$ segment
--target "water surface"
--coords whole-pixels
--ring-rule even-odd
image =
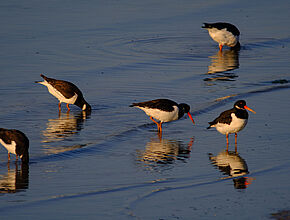
[[[290,35],[289,28],[289,1],[281,1],[274,6],[270,0],[259,4],[249,1],[157,1],[138,2],[126,0],[122,1],[35,1],[25,2],[16,0],[0,3],[1,41],[0,119],[2,127],[19,129],[29,137],[31,162],[28,168],[12,161],[7,165],[7,151],[0,147],[0,203],[1,215],[7,219],[23,218],[58,219],[210,219],[215,217],[221,219],[264,219],[289,213],[289,174],[290,169],[289,150],[290,67],[289,58]],[[145,101],[156,98],[166,98],[190,104],[195,125],[187,118],[175,122],[164,124],[162,137],[157,136],[157,127],[141,110],[127,107],[133,102]],[[247,105],[258,113],[250,114],[248,125],[238,136],[238,152],[234,153],[234,137],[230,136],[230,152],[225,152],[225,137],[214,130],[206,130],[207,122],[213,120],[220,112],[230,108],[237,99],[246,99]],[[84,114],[75,105],[68,114],[63,103],[61,115],[58,111],[57,100],[48,93],[46,88],[33,82],[39,80],[41,73],[48,76],[73,82],[82,90],[86,99],[93,107],[91,114]],[[207,32],[201,28],[203,22],[228,21],[238,26],[241,32],[242,49],[238,52],[226,49],[220,54],[217,44],[210,39]]]

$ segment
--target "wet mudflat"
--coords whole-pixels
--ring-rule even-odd
[[[290,204],[289,193],[290,150],[289,146],[290,72],[289,54],[290,36],[288,15],[289,3],[284,0],[275,5],[268,1],[259,6],[249,1],[241,2],[190,1],[174,2],[87,1],[39,2],[12,1],[0,3],[1,29],[1,46],[0,115],[1,127],[20,129],[30,138],[30,163],[28,167],[12,161],[7,165],[7,151],[0,147],[0,202],[1,216],[7,219],[23,218],[54,219],[189,219],[265,219],[289,214]],[[164,124],[162,137],[158,137],[156,125],[140,110],[128,107],[131,103],[166,97],[180,103],[189,103],[196,126],[187,118]],[[207,122],[213,120],[221,112],[232,107],[237,99],[246,99],[247,105],[258,113],[250,114],[247,127],[238,134],[238,153],[234,152],[234,135],[230,136],[230,151],[226,152],[225,137],[213,129],[206,131]],[[68,113],[64,104],[61,114],[58,113],[57,100],[48,93],[46,88],[33,82],[40,79],[40,72],[48,76],[73,82],[81,89],[93,109],[91,114],[84,114],[76,106]],[[241,50],[237,52],[226,49],[220,53],[217,45],[201,27],[202,22],[226,21],[235,24],[241,31]]]

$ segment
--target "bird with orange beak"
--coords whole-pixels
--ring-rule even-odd
[[[209,122],[210,126],[206,129],[210,129],[211,127],[215,127],[220,133],[226,135],[227,149],[228,151],[228,146],[229,142],[228,139],[228,135],[231,133],[235,133],[235,142],[237,145],[237,133],[243,129],[246,125],[248,120],[248,112],[245,110],[253,111],[251,112],[256,113],[255,111],[249,108],[244,100],[239,100],[237,101],[236,101],[233,108],[225,111],[220,114],[216,119],[211,122]]]
[[[168,122],[180,119],[185,113],[189,116],[193,123],[194,124],[195,123],[190,113],[190,107],[189,105],[184,103],[178,104],[175,102],[171,100],[167,99],[158,99],[154,100],[138,103],[134,103],[129,107],[136,107],[144,111],[150,118],[153,122],[157,124],[159,133],[162,133],[162,123],[167,122]],[[160,120],[158,121],[160,122],[155,121],[154,119]]]

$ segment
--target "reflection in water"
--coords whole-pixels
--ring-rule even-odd
[[[194,141],[193,137],[192,140],[186,146],[183,142],[175,140],[170,140],[159,138],[152,138],[151,141],[146,144],[146,149],[144,150],[138,150],[137,153],[137,160],[142,162],[142,165],[151,170],[153,169],[157,169],[163,166],[159,166],[161,165],[165,165],[174,163],[174,161],[179,160],[184,161],[188,158],[190,157],[191,147]]]
[[[83,123],[90,115],[87,113],[83,111],[76,113],[75,115],[69,112],[65,113],[60,113],[58,118],[54,119],[48,119],[47,128],[42,132],[44,139],[41,141],[44,143],[55,142],[60,141],[77,133],[83,128]]]
[[[239,68],[239,51],[233,50],[227,50],[223,51],[220,51],[216,54],[210,57],[211,59],[211,64],[208,68],[208,70],[207,74],[215,74],[208,78],[205,78],[204,81],[215,81],[219,80],[226,81],[230,81],[237,77],[235,74],[231,73],[227,73],[225,72],[230,71]],[[220,73],[221,74],[216,74],[216,73]]]
[[[213,154],[209,154],[209,158],[214,166],[219,167],[220,171],[229,176],[230,178],[235,177],[239,177],[233,179],[234,183],[234,187],[238,189],[245,189],[252,182],[253,178],[245,177],[243,176],[249,173],[248,168],[246,162],[237,152],[231,151],[222,151],[216,156],[211,155]]]
[[[67,146],[59,146],[57,143],[57,146],[52,146],[52,144],[47,144],[49,143],[62,141],[66,139],[67,139],[73,135],[78,133],[79,131],[83,129],[83,125],[84,121],[90,117],[90,113],[83,111],[74,114],[71,112],[63,113],[59,112],[59,117],[55,119],[50,119],[48,120],[46,129],[42,132],[43,138],[42,143],[46,143],[42,146],[44,148],[47,154],[56,154],[68,151],[71,151],[80,148],[81,148],[85,145],[76,144]]]
[[[0,193],[14,193],[22,191],[26,189],[28,189],[29,181],[29,165],[27,164],[22,163],[21,165],[21,169],[19,171],[18,165],[19,164],[15,163],[15,170],[11,169],[9,163],[7,165],[8,170],[7,173],[2,175],[0,173]]]

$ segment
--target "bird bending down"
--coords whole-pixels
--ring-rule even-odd
[[[24,133],[18,130],[12,129],[8,129],[0,128],[0,142],[8,151],[8,161],[10,161],[10,153],[15,154],[16,156],[16,160],[18,159],[18,155],[20,157],[23,163],[28,163],[29,161],[29,155],[28,151],[29,145],[29,140]]]
[[[207,29],[211,38],[219,44],[219,49],[221,52],[224,45],[225,45],[238,50],[240,49],[240,45],[239,40],[240,32],[237,27],[229,23],[219,22],[215,23],[204,23],[204,26],[201,27]]]
[[[229,142],[228,139],[228,135],[231,133],[235,133],[235,138],[236,150],[237,152],[237,133],[243,129],[246,126],[248,118],[248,113],[246,110],[252,111],[253,113],[257,113],[256,112],[249,108],[244,100],[237,100],[239,101],[235,102],[234,107],[221,113],[214,121],[208,123],[211,125],[206,129],[210,129],[211,127],[215,127],[217,131],[218,131],[222,134],[226,135],[227,149],[228,151],[228,146]]]
[[[167,122],[168,122],[180,119],[186,112],[194,124],[194,121],[189,111],[190,111],[190,106],[184,103],[178,104],[175,102],[171,100],[165,99],[158,99],[154,100],[138,103],[134,103],[129,107],[136,107],[144,111],[150,118],[153,122],[157,124],[159,133],[162,133],[162,123]],[[160,121],[158,122],[157,122],[154,118],[158,120]]]
[[[47,87],[49,92],[50,93],[58,99],[59,101],[58,108],[59,106],[59,111],[61,111],[61,103],[67,103],[67,107],[68,111],[70,111],[69,104],[74,104],[79,107],[84,111],[91,111],[91,107],[85,100],[82,93],[78,88],[77,86],[70,82],[62,80],[59,80],[47,77],[42,74],[40,76],[45,80],[43,81],[37,81],[34,83],[38,83],[43,85]]]

